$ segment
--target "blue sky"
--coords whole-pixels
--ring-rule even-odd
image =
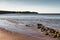
[[[34,11],[42,13],[60,13],[60,0],[0,0],[0,10],[4,10],[17,11]]]

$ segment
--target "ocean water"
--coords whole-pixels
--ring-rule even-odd
[[[35,24],[40,23],[47,27],[58,28],[60,28],[60,15],[46,15],[34,14],[1,14],[0,17],[0,19],[6,19],[18,22],[18,23],[22,22],[20,23],[31,24]],[[1,21],[0,24],[1,26]],[[3,23],[2,22],[2,24],[3,24]],[[6,23],[6,25],[7,25],[7,24]]]

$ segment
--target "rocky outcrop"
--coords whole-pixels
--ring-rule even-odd
[[[41,24],[37,24],[38,27],[36,28],[40,29],[43,34],[48,35],[51,37],[55,38],[59,38],[60,36],[60,32],[54,29],[47,27],[45,27],[45,26]]]

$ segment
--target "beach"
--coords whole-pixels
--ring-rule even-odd
[[[58,40],[58,39],[51,38],[51,39],[48,37],[48,38],[46,36],[45,37],[42,37],[43,35],[38,38],[38,37],[32,37],[32,36],[25,35],[20,33],[13,32],[4,29],[6,29],[0,28],[0,40]],[[47,38],[47,39],[46,38]]]
[[[22,34],[19,33],[19,34],[15,32],[10,32],[6,30],[1,28],[0,31],[0,40],[39,40],[41,39],[29,36]]]
[[[2,20],[1,23],[2,21],[5,22],[5,26],[7,22],[8,24],[6,25],[11,24],[9,25],[14,25],[14,26],[8,26],[8,29],[6,26],[5,28],[1,26],[0,29],[0,40],[59,40],[56,38],[52,38],[41,33],[40,30],[36,29],[31,29],[30,27],[26,27],[25,28],[24,23],[23,25],[18,25],[19,24],[14,23],[10,21],[8,23],[8,20]],[[17,28],[16,26],[16,25],[20,26],[18,27]],[[17,24],[15,25],[13,24]],[[24,26],[23,28],[22,26],[23,26]],[[14,28],[16,27],[16,29]],[[21,29],[18,29],[19,28]]]

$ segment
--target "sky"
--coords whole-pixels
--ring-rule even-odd
[[[41,13],[60,13],[60,0],[0,0],[0,10],[4,10],[13,11],[33,11]]]

